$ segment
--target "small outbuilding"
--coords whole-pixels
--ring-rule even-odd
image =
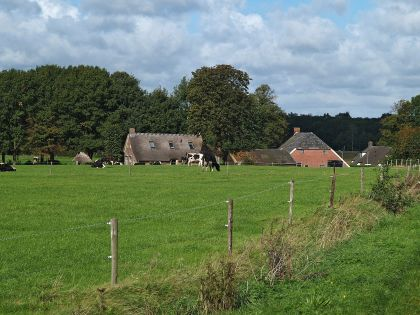
[[[124,146],[124,164],[128,165],[141,164],[154,164],[158,163],[169,164],[175,164],[180,162],[185,159],[187,153],[196,153],[200,152],[203,144],[202,136],[187,134],[175,134],[153,133],[136,133],[135,128],[130,128]]]
[[[93,162],[91,158],[85,153],[84,152],[80,152],[76,154],[76,155],[73,159],[73,160],[77,165],[80,164],[88,164]]]
[[[301,132],[299,127],[294,127],[294,135],[285,142],[280,148],[290,153],[293,159],[300,165],[304,167],[326,167],[330,166],[343,167],[349,167],[349,164],[330,147],[328,145],[312,132]]]
[[[360,153],[355,156],[352,162],[353,165],[371,165],[376,166],[379,164],[383,163],[387,158],[392,149],[391,147],[385,146],[374,146],[372,141],[368,141],[368,147],[365,149]]]
[[[243,164],[266,165],[291,165],[295,166],[296,162],[288,152],[282,149],[256,149],[249,151],[242,151],[231,153],[229,153],[228,161],[239,165]]]

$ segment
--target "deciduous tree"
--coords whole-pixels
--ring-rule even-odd
[[[188,90],[187,99],[191,105],[188,114],[188,127],[190,132],[197,134],[201,134],[207,143],[222,151],[226,154],[228,150],[254,148],[256,144],[257,132],[257,126],[255,123],[254,108],[253,103],[248,93],[248,88],[250,79],[247,73],[236,69],[229,65],[218,65],[214,67],[203,67],[197,70],[192,73],[192,78],[188,86]]]

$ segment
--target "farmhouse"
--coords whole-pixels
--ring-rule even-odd
[[[368,147],[362,151],[362,152],[355,156],[353,162],[352,160],[352,164],[357,165],[373,165],[375,166],[381,163],[386,160],[387,156],[390,152],[391,151],[391,147],[383,146],[374,146],[372,141],[368,141]]]
[[[282,149],[256,149],[249,151],[242,151],[228,154],[228,161],[239,165],[244,164],[267,165],[296,165],[296,162],[288,152]]]
[[[203,142],[201,136],[185,134],[172,134],[150,133],[136,133],[135,128],[130,128],[124,146],[124,164],[129,165],[149,163],[170,163],[174,164],[184,159],[185,159],[187,153],[200,152]]]
[[[325,167],[329,166],[350,167],[347,163],[331,148],[317,136],[311,132],[300,132],[300,128],[295,127],[294,130],[294,135],[285,142],[280,148],[290,153],[290,154],[297,163],[304,167]]]

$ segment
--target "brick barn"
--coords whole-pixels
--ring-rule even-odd
[[[288,151],[295,161],[303,167],[326,167],[330,166],[345,167],[350,167],[336,152],[317,136],[311,132],[300,132],[300,128],[294,128],[294,135],[285,142],[281,147],[279,148]]]
[[[124,146],[124,164],[128,165],[141,164],[151,164],[155,163],[172,164],[176,164],[186,157],[186,153],[195,153],[201,151],[203,141],[201,136],[186,134],[174,134],[152,133],[136,133],[135,128],[130,128]]]

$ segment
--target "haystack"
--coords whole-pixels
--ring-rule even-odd
[[[74,157],[73,161],[77,164],[85,164],[92,163],[92,161],[90,157],[85,153],[84,152],[80,152]]]

